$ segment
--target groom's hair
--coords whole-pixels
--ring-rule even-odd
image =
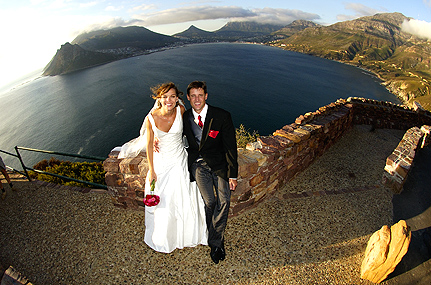
[[[188,96],[190,94],[190,90],[195,88],[197,89],[202,88],[205,94],[207,93],[207,87],[205,82],[203,81],[194,81],[190,83],[187,88],[187,92]]]

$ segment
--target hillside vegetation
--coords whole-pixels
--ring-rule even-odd
[[[292,35],[286,34],[284,39],[272,41],[271,45],[278,46],[288,50],[304,53],[350,64],[372,71],[380,77],[387,88],[409,106],[416,100],[426,109],[431,110],[431,42],[403,32],[401,27],[403,22],[409,19],[400,13],[389,13],[360,18],[355,20],[342,22],[326,27],[322,26],[310,27]],[[282,30],[277,32],[278,35],[283,34]]]

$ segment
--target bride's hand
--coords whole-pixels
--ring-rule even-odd
[[[150,184],[153,180],[157,181],[157,177],[154,171],[149,171],[148,176],[148,181],[150,181]]]

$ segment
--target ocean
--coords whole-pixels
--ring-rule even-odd
[[[313,111],[340,98],[360,97],[400,103],[398,99],[384,88],[376,77],[361,69],[333,61],[262,45],[230,43],[209,43],[190,45],[122,60],[61,76],[39,77],[0,94],[1,109],[0,116],[0,150],[15,153],[14,147],[19,146],[93,156],[107,157],[111,149],[139,135],[139,130],[145,116],[153,105],[150,87],[172,80],[184,93],[190,81],[203,80],[208,84],[208,103],[230,111],[236,128],[241,124],[251,131],[256,130],[261,135],[268,135],[287,124],[293,123],[297,116]],[[43,159],[49,159],[51,155],[24,151],[23,155],[26,165],[30,166]],[[7,164],[20,169],[18,161],[5,154],[0,154]],[[185,106],[190,107],[184,94]]]

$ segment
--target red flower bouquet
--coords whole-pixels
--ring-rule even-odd
[[[150,194],[147,194],[143,200],[143,203],[147,206],[152,207],[150,206],[155,206],[160,203],[160,198],[159,196],[154,194],[155,182],[155,180],[154,179],[151,183],[151,185]]]

